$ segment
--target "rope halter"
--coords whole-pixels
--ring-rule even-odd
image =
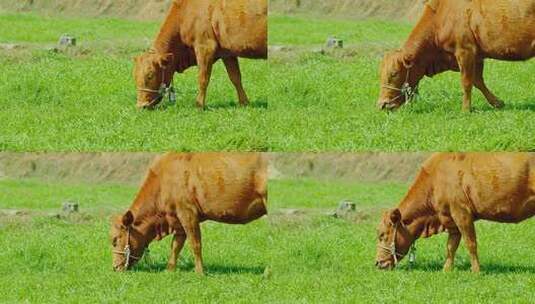
[[[124,268],[126,269],[129,267],[130,263],[130,259],[136,260],[140,260],[141,258],[142,257],[135,256],[131,253],[130,244],[130,228],[128,228],[127,231],[127,242],[123,250],[113,250],[113,253],[123,255],[125,259],[125,263]]]
[[[396,91],[400,92],[399,93],[395,98],[388,100],[388,104],[389,103],[393,102],[402,97],[406,98],[405,99],[405,101],[408,105],[411,101],[418,99],[419,93],[418,84],[414,86],[414,88],[410,86],[409,82],[410,70],[412,68],[412,64],[411,66],[407,67],[406,77],[404,82],[401,87],[402,88],[398,88],[389,84],[383,85],[381,86],[384,88],[390,89]]]
[[[398,224],[394,224],[394,236],[390,245],[391,246],[384,246],[380,244],[377,246],[382,249],[392,256],[394,260],[394,266],[396,266],[401,258],[403,257],[403,254],[402,254],[397,251],[396,242],[397,236]],[[414,243],[413,243],[410,248],[409,253],[409,263],[412,264],[415,262],[416,258],[416,248]]]
[[[165,74],[167,69],[167,65],[166,67],[162,67],[161,82],[158,90],[151,89],[142,87],[137,87],[138,92],[139,91],[153,93],[157,94],[156,97],[151,100],[145,107],[151,107],[162,100],[167,96],[170,103],[176,103],[176,96],[172,81],[172,76],[168,86],[166,85],[165,78]]]

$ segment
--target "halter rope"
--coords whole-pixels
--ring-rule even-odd
[[[378,247],[384,250],[392,256],[394,260],[394,265],[398,265],[398,257],[402,258],[403,256],[402,254],[398,253],[396,247],[396,243],[398,224],[395,224],[394,229],[394,236],[392,242],[390,246],[384,246],[379,244]],[[411,264],[415,262],[416,256],[416,248],[414,243],[413,243],[410,248],[409,253],[409,263]]]
[[[410,86],[409,81],[410,70],[412,66],[411,66],[407,68],[406,77],[404,82],[400,88],[395,87],[389,84],[383,85],[381,87],[401,92],[394,98],[389,100],[388,103],[390,103],[402,97],[403,96],[405,97],[405,101],[407,104],[416,99],[419,95],[418,84],[413,88]]]
[[[165,83],[165,74],[167,67],[163,67],[162,70],[162,74],[161,81],[162,81],[158,90],[137,87],[137,90],[140,91],[152,93],[156,93],[158,95],[150,101],[145,107],[150,107],[161,101],[167,95],[170,103],[175,103],[176,99],[176,96],[174,88],[172,84],[172,77],[168,86]],[[156,52],[153,50],[149,50],[149,52]]]
[[[124,255],[125,259],[125,266],[124,264],[125,269],[127,269],[129,265],[130,261],[130,257],[131,258],[135,260],[140,260],[141,258],[142,257],[138,257],[131,254],[130,245],[130,228],[128,228],[127,233],[127,243],[122,251],[118,250],[113,250],[113,253],[120,254]]]

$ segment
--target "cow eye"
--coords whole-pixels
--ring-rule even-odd
[[[393,71],[395,72],[391,72],[390,75],[391,78],[397,77],[398,73],[397,71]]]

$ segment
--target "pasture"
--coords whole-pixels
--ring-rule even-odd
[[[417,264],[411,268],[405,260],[396,271],[384,272],[374,269],[375,229],[381,210],[395,205],[407,190],[407,183],[387,182],[370,183],[334,180],[298,179],[271,180],[269,188],[270,215],[248,225],[234,226],[207,222],[203,224],[203,248],[206,276],[198,277],[193,271],[193,259],[187,245],[175,273],[165,271],[171,238],[151,244],[150,257],[125,274],[112,272],[108,232],[110,215],[126,209],[137,190],[135,186],[117,183],[90,184],[71,180],[3,179],[0,183],[0,209],[16,209],[24,212],[18,215],[0,214],[0,298],[6,302],[143,302],[157,298],[162,301],[244,303],[259,302],[280,303],[371,302],[500,302],[530,303],[534,301],[535,277],[533,219],[518,225],[510,225],[481,222],[477,224],[482,274],[476,275],[469,272],[469,257],[462,243],[456,261],[457,270],[444,274],[441,269],[445,254],[446,234],[417,242]],[[357,214],[350,220],[338,219],[328,215],[343,198],[357,202]],[[74,200],[80,203],[81,213],[59,218],[51,217],[50,212],[57,213],[63,200]]]
[[[197,91],[197,68],[193,67],[181,75],[175,75],[174,83],[177,94],[176,105],[165,103],[156,111],[140,111],[135,108],[136,91],[132,76],[133,57],[149,47],[159,28],[159,21],[136,21],[108,18],[77,18],[58,15],[45,16],[32,13],[14,13],[0,12],[0,119],[2,126],[0,137],[0,150],[23,151],[151,151],[177,150],[184,151],[267,150],[266,110],[267,106],[267,61],[241,60],[244,85],[252,104],[246,108],[238,107],[236,94],[222,63],[215,64],[207,99],[208,109],[203,112],[196,109],[195,98]],[[77,46],[64,50],[55,47],[60,36],[67,33],[77,38]]]
[[[459,73],[447,72],[431,78],[424,78],[420,85],[420,99],[392,113],[381,112],[376,109],[379,87],[378,68],[384,51],[401,47],[413,26],[405,22],[389,20],[347,20],[306,15],[283,15],[275,13],[270,15],[269,36],[271,48],[269,63],[270,78],[269,95],[269,149],[276,151],[492,151],[498,150],[522,151],[535,149],[535,80],[535,60],[524,62],[506,62],[486,60],[485,77],[488,87],[506,103],[505,108],[500,110],[491,109],[480,92],[474,89],[473,100],[474,111],[470,113],[461,113],[462,92]],[[344,49],[328,51],[323,55],[319,51],[329,36],[335,36],[344,40]]]

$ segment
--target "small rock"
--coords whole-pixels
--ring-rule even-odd
[[[344,200],[339,203],[338,207],[335,212],[334,217],[348,217],[346,216],[350,213],[354,213],[356,210],[356,205],[355,203],[348,200]]]
[[[333,37],[329,37],[328,39],[327,37],[326,46],[328,48],[343,48],[343,41],[344,40]]]
[[[79,211],[79,204],[75,202],[67,201],[68,202],[64,202],[62,208],[63,212],[70,213],[75,213]]]
[[[62,46],[75,46],[76,44],[76,38],[67,34],[65,34],[61,36],[58,42],[59,45]]]

